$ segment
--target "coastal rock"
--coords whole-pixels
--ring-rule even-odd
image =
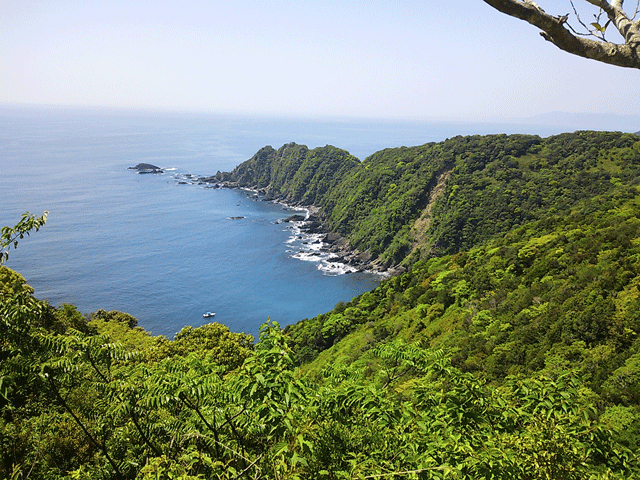
[[[303,215],[298,214],[294,214],[294,215],[288,217],[282,220],[282,222],[286,223],[291,222],[297,222],[304,221],[306,217]]]
[[[313,221],[311,222],[307,222],[304,228],[307,233],[314,234],[322,233],[324,232],[324,228],[322,223],[318,221]]]
[[[340,235],[334,232],[330,232],[323,238],[323,242],[328,245],[331,245],[337,242],[341,237]]]
[[[214,176],[202,177],[197,177],[198,184],[208,184],[208,188],[221,188],[240,189],[246,192],[247,196],[255,201],[278,202],[286,209],[297,211],[301,208],[307,209],[307,215],[297,213],[278,220],[276,224],[287,223],[292,225],[286,228],[292,229],[298,228],[303,235],[296,236],[297,240],[303,240],[304,249],[299,251],[296,256],[307,258],[312,252],[329,254],[329,258],[325,260],[327,265],[336,267],[328,267],[334,272],[339,270],[343,273],[362,272],[373,272],[385,277],[396,274],[403,270],[387,266],[378,261],[372,261],[371,256],[368,252],[361,252],[351,246],[346,238],[328,229],[319,207],[298,203],[287,197],[275,194],[269,187],[264,188],[252,183],[239,182],[231,174],[218,172]],[[226,217],[230,220],[239,220],[245,218],[241,216]],[[312,239],[306,239],[304,235],[317,235]],[[310,250],[309,245],[316,245]],[[339,267],[341,263],[346,267]]]
[[[164,173],[164,170],[160,167],[151,164],[145,163],[140,163],[133,167],[129,167],[129,169],[136,170],[137,170],[139,174],[158,173]]]

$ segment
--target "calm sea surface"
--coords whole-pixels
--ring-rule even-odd
[[[50,211],[46,227],[21,241],[17,250],[11,250],[8,266],[22,273],[39,298],[47,299],[53,304],[72,303],[84,314],[100,309],[126,311],[139,319],[139,325],[153,333],[172,336],[184,326],[205,324],[202,312],[216,311],[216,320],[233,330],[256,334],[260,324],[270,318],[284,325],[331,310],[334,305],[375,287],[380,279],[367,273],[328,274],[314,255],[299,255],[305,246],[294,237],[290,225],[277,222],[293,213],[282,206],[250,199],[244,192],[178,184],[176,178],[187,174],[208,175],[232,169],[267,144],[276,148],[291,141],[313,147],[329,144],[343,148],[362,159],[382,148],[417,145],[461,134],[526,132],[547,135],[558,132],[540,127],[343,120],[260,119],[224,116],[113,111],[15,108],[1,107],[0,112],[0,226],[16,224],[22,213]],[[127,168],[143,161],[171,169],[163,175],[140,175]]]

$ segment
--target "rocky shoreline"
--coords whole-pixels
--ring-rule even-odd
[[[308,236],[319,235],[321,244],[320,251],[330,255],[329,262],[340,263],[350,267],[346,273],[357,272],[364,272],[376,274],[386,278],[402,273],[407,269],[397,266],[388,268],[377,260],[372,260],[368,252],[360,252],[350,246],[348,241],[339,234],[330,230],[321,215],[319,207],[312,205],[301,205],[288,203],[287,199],[273,194],[267,189],[244,185],[231,180],[230,174],[218,172],[215,176],[200,178],[198,183],[213,188],[228,188],[246,191],[255,200],[277,203],[289,208],[303,210],[307,212],[306,216],[298,215],[293,215],[281,221],[286,222],[294,222],[303,234]]]
[[[273,202],[294,210],[306,211],[305,215],[295,214],[280,221],[294,224],[300,234],[313,240],[304,243],[320,243],[317,251],[327,256],[325,262],[345,265],[342,273],[363,272],[372,273],[385,278],[397,275],[405,271],[404,267],[393,266],[387,267],[377,260],[372,260],[368,252],[360,252],[350,246],[348,241],[338,233],[332,231],[327,227],[318,207],[311,205],[301,205],[288,203],[287,199],[271,193],[268,189],[245,185],[232,180],[232,175],[228,172],[218,172],[212,176],[180,175],[176,176],[176,181],[180,184],[192,184],[201,186],[205,188],[225,188],[245,191],[249,197],[256,201]],[[138,166],[129,168],[138,170]],[[337,268],[332,270],[341,270]]]
[[[306,205],[290,204],[283,198],[270,194],[268,190],[240,185],[235,182],[222,181],[217,183],[217,188],[231,188],[245,191],[256,200],[277,203],[293,210],[306,210],[306,215],[295,214],[280,221],[286,223],[294,223],[301,234],[306,236],[314,242],[319,241],[320,247],[318,251],[329,256],[327,262],[342,264],[349,267],[345,273],[362,272],[372,273],[386,278],[397,275],[405,271],[404,267],[394,267],[388,268],[377,260],[372,261],[368,252],[360,252],[350,246],[348,241],[339,234],[330,230],[321,215],[319,207]]]

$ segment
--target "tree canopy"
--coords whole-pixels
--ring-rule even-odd
[[[360,163],[346,152],[332,147],[311,149],[290,143],[277,150],[266,147],[227,175],[241,186],[264,188],[276,198],[306,206],[315,205],[328,230],[341,235],[355,252],[387,267],[403,265],[408,267],[418,259],[467,249],[486,240],[503,235],[516,226],[539,218],[551,209],[565,214],[576,202],[594,197],[614,187],[612,179],[628,182],[639,176],[640,138],[632,133],[583,131],[544,138],[532,135],[457,136],[441,142],[412,147],[388,148],[375,153]]]
[[[640,68],[640,22],[637,18],[638,14],[638,2],[634,9],[625,9],[623,0],[585,0],[580,3],[579,10],[574,3],[570,0],[571,12],[562,11],[550,15],[532,0],[483,0],[488,4],[503,13],[525,21],[539,28],[543,37],[566,52],[586,58],[621,67]],[[621,36],[620,44],[610,40],[612,29]],[[589,19],[584,20],[584,7],[591,10],[587,12]]]

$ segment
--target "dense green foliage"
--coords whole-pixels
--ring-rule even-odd
[[[173,349],[171,356],[163,356],[167,340],[159,339],[137,352],[126,349],[129,316],[116,312],[99,312],[99,322],[119,322],[123,329],[118,344],[86,323],[86,333],[71,328],[50,330],[32,322],[23,333],[22,347],[11,352],[11,362],[2,362],[2,376],[13,375],[16,382],[4,395],[0,413],[1,475],[5,478],[137,478],[141,479],[252,478],[330,478],[512,479],[622,479],[640,473],[635,455],[593,405],[594,394],[569,372],[556,371],[552,376],[520,379],[511,376],[497,389],[453,366],[444,352],[392,341],[372,350],[380,365],[370,370],[368,380],[353,368],[327,369],[314,379],[299,375],[286,339],[276,324],[265,324],[255,348],[238,356],[237,368],[230,365],[226,356],[211,355],[208,346]],[[196,336],[208,337],[212,329],[220,333],[215,352],[222,342],[234,344],[232,351],[247,348],[246,338],[230,337],[224,327],[211,323],[201,332],[189,328],[177,342]],[[76,323],[77,311],[66,306],[54,313]],[[18,307],[4,299],[7,310]]]
[[[356,328],[364,341],[363,350],[396,335],[411,339],[420,339],[433,345],[448,346],[454,353],[453,362],[466,371],[481,370],[494,381],[508,374],[531,373],[542,369],[551,361],[577,367],[576,361],[585,362],[584,378],[599,385],[637,349],[636,337],[640,331],[640,239],[639,200],[637,195],[621,204],[614,199],[599,199],[598,203],[576,210],[568,217],[553,216],[514,230],[503,238],[458,254],[416,263],[410,272],[383,282],[378,288],[337,306],[333,311],[287,328],[300,362],[311,359]],[[597,362],[590,356],[598,355]]]
[[[540,218],[548,213],[566,215],[579,202],[591,199],[610,191],[620,185],[633,186],[638,184],[640,173],[640,139],[637,135],[603,132],[578,132],[550,137],[544,140],[522,136],[474,137],[466,139],[471,145],[459,156],[441,199],[434,205],[432,239],[439,253],[453,253],[464,250],[508,232],[514,227]]]
[[[290,143],[278,151],[266,148],[235,171],[247,185],[265,189],[280,198],[321,207],[328,223],[360,249],[389,263],[407,262],[411,269],[327,313],[280,330],[277,324],[263,324],[258,341],[215,323],[196,328],[186,327],[172,340],[148,335],[128,313],[99,311],[84,316],[71,305],[53,306],[37,299],[20,274],[0,265],[0,477],[15,479],[193,479],[197,478],[330,479],[621,479],[640,478],[640,138],[626,134],[581,132],[543,139],[532,136],[457,137],[437,144],[380,151],[361,163],[334,147],[311,150]],[[33,217],[25,216],[22,235],[40,226]],[[20,228],[5,228],[4,249]]]
[[[269,194],[290,202],[311,205],[321,200],[326,193],[333,188],[349,170],[358,164],[358,160],[345,151],[331,146],[322,147],[310,150],[305,146],[292,143],[283,146],[276,151],[271,147],[264,147],[250,159],[238,166],[232,173],[232,178],[242,186],[268,190]]]
[[[458,247],[480,246],[458,256],[433,258],[430,262],[415,264],[410,273],[383,283],[376,291],[367,293],[347,304],[339,304],[333,311],[289,327],[288,331],[294,343],[299,361],[310,360],[350,332],[355,326],[391,317],[406,330],[408,319],[398,317],[398,308],[407,308],[407,303],[395,297],[410,295],[421,317],[437,319],[446,325],[460,324],[452,313],[474,317],[474,312],[462,314],[464,293],[468,291],[474,305],[496,289],[501,294],[493,294],[492,304],[501,305],[507,294],[523,299],[522,281],[537,285],[529,296],[542,299],[543,287],[558,291],[557,275],[570,276],[562,286],[566,291],[587,293],[585,283],[571,284],[582,277],[566,273],[578,268],[587,257],[594,272],[609,271],[612,264],[617,268],[635,258],[628,245],[639,232],[633,220],[640,210],[636,202],[637,186],[640,181],[640,140],[632,135],[597,133],[554,136],[546,141],[557,151],[564,145],[564,155],[554,159],[551,166],[533,167],[531,157],[520,156],[519,162],[511,160],[498,171],[494,161],[483,160],[484,168],[454,168],[440,201],[434,203],[432,229],[439,251],[458,251]],[[600,295],[612,297],[636,277],[629,266],[624,272],[607,273],[624,279],[609,283]],[[571,251],[583,244],[591,249],[591,253],[551,260],[545,259],[546,248]],[[454,266],[439,274],[435,289],[415,286],[427,281],[423,273],[452,261]],[[481,261],[469,263],[467,277],[458,278],[462,271],[455,262],[480,255]],[[382,338],[397,332],[399,328],[376,325],[373,338]],[[522,245],[508,243],[525,234],[535,246],[518,254]],[[600,147],[579,148],[583,135],[593,143],[597,138],[604,144]],[[599,264],[609,257],[600,254],[614,250],[619,263]],[[505,323],[513,324],[512,317],[519,315],[519,309],[510,309],[505,316]],[[587,297],[572,300],[585,306],[595,302]],[[504,285],[496,284],[495,277],[503,270],[511,274],[500,278]],[[523,210],[520,205],[533,198],[536,204]],[[482,314],[495,316],[496,309],[481,308]],[[497,233],[508,226],[512,233],[498,238]],[[501,248],[486,243],[488,239],[497,238]],[[456,237],[452,245],[444,241],[450,236]],[[483,248],[490,248],[490,254],[480,254]],[[526,223],[535,216],[541,218],[537,222]],[[536,176],[536,183],[527,179],[527,175]],[[492,140],[491,145],[505,146],[505,142],[497,143]],[[520,309],[530,306],[525,303],[518,303]],[[521,261],[524,255],[532,265]],[[450,308],[451,317],[442,314]],[[515,177],[520,187],[511,184]],[[474,137],[471,141],[476,146],[479,140]],[[552,158],[541,150],[543,158]],[[519,223],[528,226],[513,229]],[[595,273],[584,276],[592,280]],[[563,304],[564,297],[556,301]]]
[[[360,163],[343,151],[328,146],[312,150],[294,144],[286,145],[277,151],[267,147],[230,173],[240,185],[268,188],[271,194],[288,201],[319,207],[329,229],[343,235],[354,248],[387,265],[406,264],[437,254],[454,253],[503,235],[515,227],[540,218],[548,212],[565,215],[577,202],[605,193],[618,183],[629,185],[640,173],[640,138],[633,134],[602,132],[578,132],[546,138],[527,135],[501,135],[458,137],[417,147],[387,149],[376,153]],[[437,189],[439,177],[444,185],[444,191]]]

